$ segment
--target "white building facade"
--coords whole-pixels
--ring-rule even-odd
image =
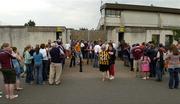
[[[104,4],[101,8],[101,18],[98,25],[97,29],[107,31],[107,39],[110,40],[114,41],[116,43],[120,42],[123,40],[132,45],[132,44],[146,42],[152,41],[156,44],[161,43],[165,45],[170,45],[173,41],[173,30],[176,29],[180,29],[180,9],[168,8],[161,7],[147,6],[134,5],[120,4],[112,4],[106,3],[108,4]]]

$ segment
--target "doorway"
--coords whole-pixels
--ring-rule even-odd
[[[61,40],[62,42],[62,32],[56,32],[56,40]]]
[[[124,41],[124,32],[119,32],[118,35],[118,41],[120,42]]]

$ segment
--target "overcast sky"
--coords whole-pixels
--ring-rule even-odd
[[[75,28],[77,29],[83,27],[91,29],[92,28],[96,28],[98,21],[100,17],[100,12],[101,0],[0,0],[0,25],[24,25],[24,23],[31,19],[35,21],[37,26],[43,26],[41,25],[50,26],[65,26],[69,28]],[[132,4],[148,5],[152,4],[156,6],[163,6],[167,7],[180,8],[180,0],[102,0],[104,4],[105,3],[109,2],[110,3],[116,3],[114,2]]]

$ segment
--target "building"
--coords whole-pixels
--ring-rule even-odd
[[[173,41],[173,30],[176,29],[180,29],[180,9],[170,8],[165,7],[147,6],[138,5],[120,4],[115,4],[107,3],[103,5],[102,5],[100,9],[101,13],[101,17],[98,24],[97,29],[107,31],[107,38],[108,40],[112,40],[117,43],[123,40],[127,41],[126,42],[131,44],[145,42],[153,41],[155,44],[162,43],[165,45],[170,45]]]
[[[47,43],[48,41],[49,40],[54,41],[58,39],[61,39],[63,43],[69,42],[70,40],[70,30],[63,26],[37,26],[33,27],[23,26],[0,26],[0,44],[5,43],[3,42],[7,42],[9,43],[13,46],[17,47],[21,53],[24,49],[25,46],[31,44],[33,46],[37,45],[35,44]]]

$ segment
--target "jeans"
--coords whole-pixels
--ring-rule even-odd
[[[43,83],[42,70],[42,64],[35,64],[35,78],[36,84],[42,84]]]
[[[151,60],[150,65],[150,77],[155,77],[156,75],[156,64],[155,60]]]
[[[33,69],[31,64],[26,64],[26,74],[27,72],[26,79],[26,83],[31,83],[32,80],[33,82]]]
[[[98,58],[98,54],[96,52],[94,55],[94,61],[93,66],[94,68],[98,68],[99,67],[98,60],[99,62]]]
[[[163,62],[157,62],[156,65],[156,69],[157,81],[162,81],[163,70],[164,66],[163,68]]]
[[[130,58],[130,61],[131,71],[134,71],[133,67],[133,63],[134,59],[132,58]]]
[[[179,79],[178,72],[179,68],[176,68],[172,69],[174,68],[170,68],[168,69],[169,73],[169,88],[178,88],[179,84]]]
[[[76,60],[75,56],[72,56],[70,63],[70,67],[72,67],[72,65],[75,66],[76,64]]]
[[[83,56],[81,52],[76,52],[77,64],[81,57],[83,60]]]
[[[43,81],[47,81],[48,79],[48,71],[47,73],[48,69],[48,64],[49,64],[48,60],[43,60],[43,70],[42,71]]]
[[[17,59],[12,59],[13,66],[16,72],[16,79],[18,79],[19,81],[21,72],[20,65]]]

